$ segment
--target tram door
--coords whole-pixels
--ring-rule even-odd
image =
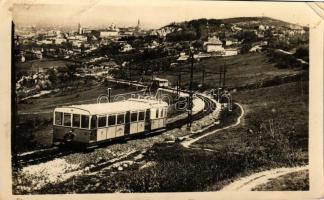
[[[130,111],[128,111],[126,112],[125,121],[125,133],[123,134],[128,135],[130,134]]]
[[[150,109],[148,109],[146,110],[145,125],[145,129],[146,131],[150,131],[151,130],[151,126],[150,113]]]

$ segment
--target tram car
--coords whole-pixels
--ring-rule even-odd
[[[158,129],[162,129],[166,127],[166,121],[168,104],[166,102],[148,99],[130,99],[118,102],[94,104],[90,104],[66,106],[55,108],[53,115],[53,140],[54,144],[67,142],[89,146],[97,145],[97,144],[118,139],[129,137]]]
[[[169,85],[169,81],[166,79],[159,78],[155,77],[153,80],[153,87],[159,88],[157,87],[163,87],[167,88]]]

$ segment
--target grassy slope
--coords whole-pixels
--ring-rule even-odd
[[[115,88],[115,84],[110,84],[106,85],[98,83],[99,84],[94,86],[84,85],[79,85],[79,89],[74,89],[71,91],[63,92],[54,94],[46,95],[40,98],[36,98],[27,100],[28,103],[22,103],[18,104],[17,109],[18,107],[18,113],[22,112],[23,113],[41,112],[52,111],[55,107],[65,105],[92,103],[96,103],[97,99],[100,95],[104,95],[107,94],[107,88],[110,87],[112,88],[112,95],[120,94],[128,92],[133,91],[133,89],[125,87],[126,88]]]
[[[230,57],[215,57],[203,60],[194,64],[194,75],[193,77],[195,82],[200,83],[202,82],[203,71],[204,67],[206,71],[205,81],[209,86],[213,88],[218,87],[219,79],[219,75],[213,74],[208,74],[208,72],[214,73],[219,71],[220,67],[222,67],[226,63],[227,72],[226,75],[226,87],[236,87],[245,85],[251,83],[259,82],[259,81],[281,75],[287,75],[296,73],[296,69],[280,69],[273,63],[268,62],[268,58],[262,53],[249,53]],[[190,76],[189,70],[191,66],[189,64],[185,64],[178,66],[172,71],[154,75],[163,78],[167,78],[171,83],[175,85],[176,83],[178,71],[188,71],[182,73],[182,85],[188,85]],[[140,76],[133,76],[133,79],[140,79]],[[147,76],[148,79],[152,76]]]
[[[269,142],[262,140],[269,139],[273,139],[273,143],[277,140],[288,140],[288,144],[293,148],[296,148],[307,154],[308,134],[308,83],[306,82],[299,83],[295,82],[272,87],[258,89],[238,92],[233,94],[233,98],[238,102],[242,104],[246,113],[241,126],[233,129],[227,130],[221,133],[209,136],[199,141],[194,145],[209,148],[221,151],[227,148],[232,148],[237,152],[241,153],[248,150],[253,145],[260,145],[259,148],[266,148],[262,142]],[[254,142],[259,140],[260,143]]]
[[[308,170],[305,170],[296,172],[284,175],[272,180],[269,182],[265,184],[263,184],[253,189],[255,191],[294,191],[309,190],[309,175]]]
[[[47,58],[40,60],[33,60],[22,63],[20,62],[16,63],[16,71],[19,72],[37,72],[38,69],[46,69],[55,66],[61,66],[59,67],[67,66],[65,65],[69,62],[61,60],[59,60],[45,59]]]

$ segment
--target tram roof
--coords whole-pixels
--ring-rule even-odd
[[[128,100],[116,102],[107,103],[89,104],[75,105],[60,107],[55,109],[56,112],[62,112],[79,114],[92,115],[98,115],[112,113],[122,113],[127,111],[131,111],[144,110],[151,108],[153,104],[155,108],[156,107],[164,107],[168,105],[167,103],[161,101],[161,102],[155,100],[137,99],[128,99]]]

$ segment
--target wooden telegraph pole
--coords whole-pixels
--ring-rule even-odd
[[[202,80],[202,86],[204,86],[205,78],[205,65],[203,65],[203,69]]]
[[[188,129],[191,129],[192,123],[192,117],[193,101],[193,61],[194,63],[193,50],[191,46],[190,49],[190,57],[191,63],[190,72],[190,76],[189,93],[189,101],[188,118],[188,123],[187,125]]]
[[[224,58],[224,62],[223,71],[223,88],[225,88],[226,72],[226,58]]]
[[[177,87],[177,97],[181,96],[180,95],[181,85],[181,74],[178,74]]]
[[[221,88],[222,86],[222,67],[219,67],[219,81],[218,88]]]

